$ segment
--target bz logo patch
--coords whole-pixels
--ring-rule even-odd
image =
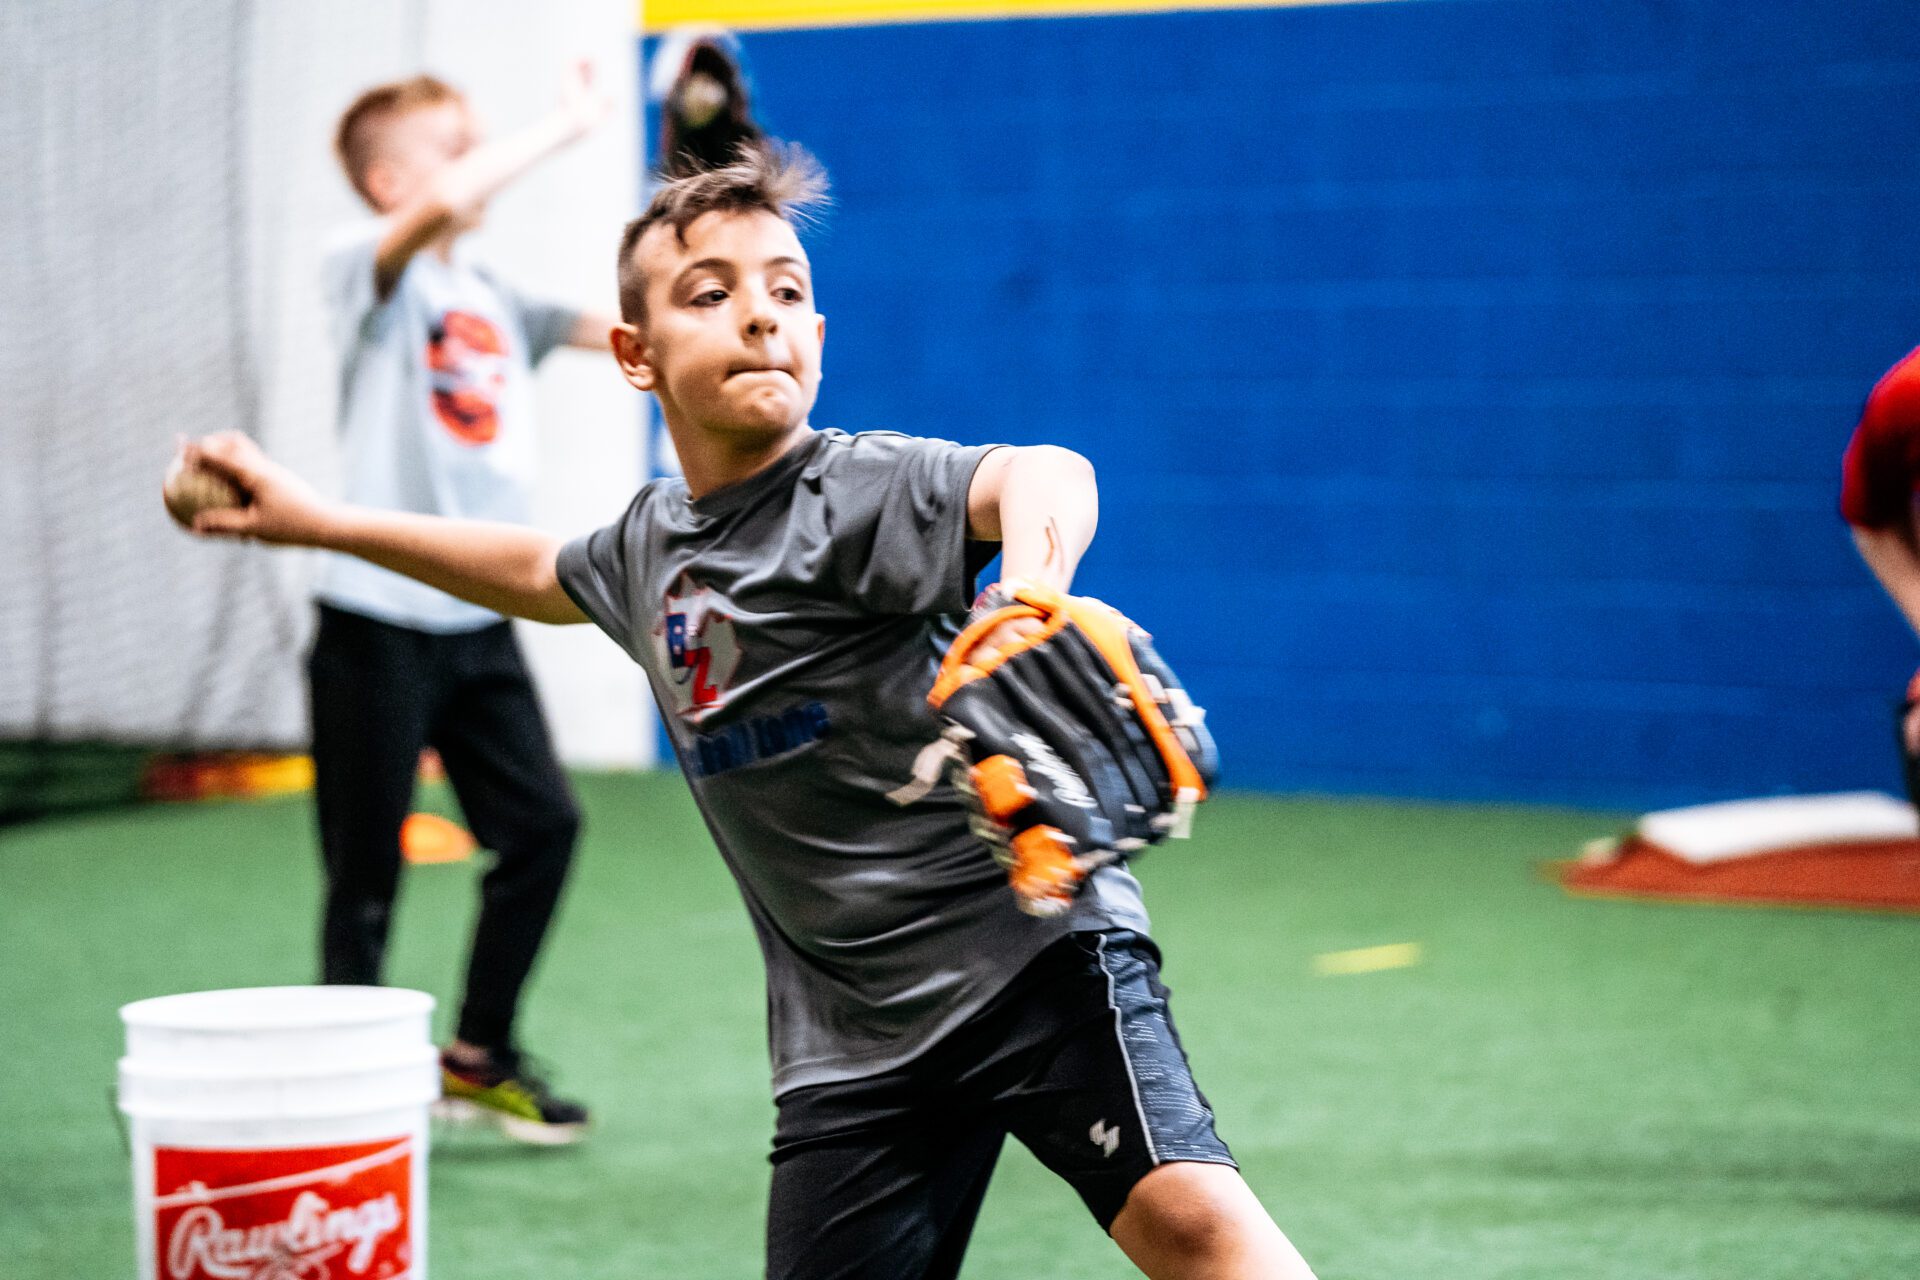
[[[654,631],[656,647],[674,702],[673,710],[682,718],[695,723],[722,704],[730,682],[739,663],[740,651],[732,620],[724,611],[726,603],[715,591],[695,584],[683,576],[667,594],[661,618]]]

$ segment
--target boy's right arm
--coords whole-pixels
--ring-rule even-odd
[[[183,446],[187,465],[201,465],[232,481],[250,499],[244,507],[203,510],[192,521],[197,534],[312,547],[349,553],[499,613],[554,624],[574,624],[589,621],[559,583],[556,564],[562,541],[548,533],[515,525],[379,510],[326,502],[306,483],[271,459],[249,438],[230,431]]]
[[[1911,521],[1878,528],[1852,526],[1851,531],[1861,555],[1915,632],[1920,635],[1920,550]],[[1902,739],[1909,754],[1920,754],[1920,704],[1907,711],[1902,721]]]
[[[384,301],[396,286],[412,256],[464,220],[500,190],[544,159],[581,138],[599,124],[611,110],[611,98],[594,86],[591,63],[581,62],[572,69],[564,86],[560,105],[545,118],[516,132],[478,146],[442,170],[418,198],[390,213],[375,253],[376,296]]]
[[[1909,521],[1880,528],[1852,526],[1851,531],[1862,557],[1916,633],[1920,635],[1920,544],[1916,544],[1915,530]]]

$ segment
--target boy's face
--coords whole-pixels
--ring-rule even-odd
[[[815,309],[808,259],[793,229],[784,219],[765,211],[705,213],[687,227],[683,243],[666,224],[650,228],[634,249],[646,282],[647,315],[630,330],[620,332],[616,353],[630,382],[657,395],[669,424],[732,438],[742,444],[780,435],[806,422],[818,391],[824,319]]]
[[[384,213],[403,206],[420,195],[430,181],[450,163],[462,157],[482,139],[481,131],[469,108],[461,101],[448,101],[406,110],[383,123],[364,177],[376,209]]]

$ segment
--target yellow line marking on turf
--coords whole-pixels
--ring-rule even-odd
[[[1323,953],[1313,958],[1312,969],[1318,976],[1340,976],[1368,973],[1413,966],[1421,962],[1424,954],[1420,943],[1406,942],[1357,949]]]
[[[1384,0],[639,0],[638,26],[644,33],[657,34],[682,25],[713,25],[739,30],[770,30],[1067,16],[1108,16],[1126,13],[1300,7],[1346,3],[1378,3]]]

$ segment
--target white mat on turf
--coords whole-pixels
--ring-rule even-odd
[[[1714,803],[1646,814],[1637,825],[1638,836],[1688,861],[1703,864],[1811,845],[1913,838],[1920,834],[1920,818],[1911,804],[1884,793],[1863,791],[1809,796],[1793,796]]]

